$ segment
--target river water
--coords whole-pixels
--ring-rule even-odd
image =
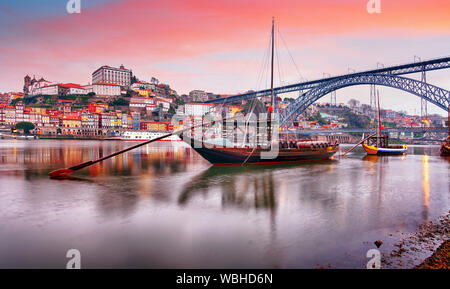
[[[438,156],[438,146],[410,146],[407,156],[367,157],[361,148],[345,157],[323,162],[283,166],[253,167],[213,167],[183,143],[157,142],[75,173],[72,177],[60,180],[49,179],[47,175],[49,171],[98,157],[134,144],[116,141],[82,141],[40,140],[28,141],[0,140],[0,268],[65,268],[67,261],[66,252],[73,248],[81,251],[81,268],[316,268],[321,266],[335,268],[364,268],[368,260],[365,253],[374,247],[373,241],[380,239],[384,244],[380,249],[383,254],[392,249],[392,244],[424,223],[448,212],[450,208],[450,160]]]

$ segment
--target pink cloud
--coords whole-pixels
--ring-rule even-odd
[[[276,16],[278,29],[293,37],[287,42],[294,47],[305,45],[310,37],[344,35],[355,37],[416,37],[433,35],[449,37],[450,27],[450,2],[446,0],[424,1],[415,0],[383,1],[382,14],[370,16],[365,9],[365,1],[359,0],[337,1],[328,0],[312,1],[225,0],[149,1],[128,0],[109,3],[77,14],[26,23],[19,27],[10,27],[16,34],[5,40],[0,47],[0,72],[6,76],[0,83],[0,89],[19,87],[22,77],[27,73],[37,73],[57,80],[87,82],[90,74],[98,65],[108,64],[137,66],[139,70],[151,73],[151,63],[168,61],[173,62],[214,53],[265,48],[272,15]],[[211,72],[216,67],[231,69],[232,62],[204,66]],[[176,80],[178,73],[172,73]]]

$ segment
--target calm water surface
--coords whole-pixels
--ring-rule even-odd
[[[448,212],[450,208],[450,159],[437,156],[438,146],[410,146],[407,156],[367,157],[361,149],[345,158],[320,163],[266,167],[212,167],[198,155],[182,143],[159,142],[85,169],[64,180],[50,180],[47,175],[49,171],[107,154],[133,144],[124,142],[38,140],[34,141],[0,140],[0,268],[65,268],[67,250],[73,248],[81,251],[83,268],[312,268],[318,265],[346,268],[363,268],[368,260],[365,255],[368,249],[374,248],[373,241],[380,239],[385,243],[382,252],[388,252],[403,234],[415,231],[418,226]]]

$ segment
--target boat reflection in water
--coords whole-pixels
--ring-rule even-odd
[[[365,155],[363,158],[364,161],[374,162],[378,162],[379,158],[379,156],[377,155]]]
[[[222,207],[254,208],[259,209],[267,209],[274,210],[276,207],[276,201],[273,174],[271,170],[258,167],[215,167],[213,166],[193,179],[185,186],[178,199],[178,203],[183,206],[187,205],[190,199],[198,195],[208,194],[210,189],[220,184],[221,201]]]

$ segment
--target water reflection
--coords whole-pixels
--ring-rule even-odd
[[[429,174],[429,170],[428,155],[423,155],[422,158],[422,181],[423,201],[423,218],[427,221],[428,221],[429,215],[428,211],[430,204],[430,191]]]
[[[367,155],[363,157],[363,159],[364,161],[375,162],[375,163],[378,162],[379,158],[379,156],[377,155]]]
[[[419,145],[415,146],[408,146],[408,149],[407,154],[414,155],[421,155],[438,156],[439,154],[439,147],[437,146],[430,146],[422,145]]]
[[[364,262],[367,242],[383,238],[396,230],[411,231],[418,225],[448,211],[450,204],[449,161],[434,155],[439,147],[413,149],[407,156],[367,156],[363,150],[333,161],[266,167],[212,167],[188,147],[175,144],[154,144],[107,161],[60,180],[50,180],[46,174],[51,170],[105,155],[132,144],[117,142],[78,142],[39,141],[35,142],[0,142],[0,238],[0,267],[8,267],[4,260],[15,260],[17,267],[27,266],[30,260],[47,260],[54,266],[60,262],[60,253],[69,246],[87,250],[94,267],[125,267],[129,265],[143,267],[219,267],[311,268],[317,264],[333,263],[342,267],[359,267]],[[29,247],[28,260],[21,252]],[[431,154],[415,155],[429,150]],[[106,256],[114,256],[114,264]],[[22,240],[34,240],[24,245]]]
[[[183,206],[187,205],[190,199],[194,198],[196,194],[203,195],[207,195],[210,189],[215,189],[218,185],[221,195],[221,203],[223,207],[235,207],[245,209],[251,208],[260,209],[267,209],[274,211],[277,205],[275,193],[273,174],[272,170],[264,168],[252,167],[210,167],[209,169],[194,178],[185,186],[178,199],[178,203]]]
[[[7,174],[19,174],[24,173],[27,178],[40,175],[45,175],[50,171],[54,169],[70,166],[89,160],[95,159],[132,145],[132,144],[121,142],[105,142],[51,141],[39,140],[41,141],[17,142],[11,142],[1,148],[0,153],[0,162],[2,165],[0,172]],[[94,165],[84,170],[80,171],[80,175],[96,176],[104,176],[113,175],[128,176],[138,174],[144,171],[151,174],[164,175],[186,171],[192,162],[193,154],[191,150],[181,144],[158,149],[163,145],[147,146]],[[15,169],[25,167],[25,170],[17,170]]]

